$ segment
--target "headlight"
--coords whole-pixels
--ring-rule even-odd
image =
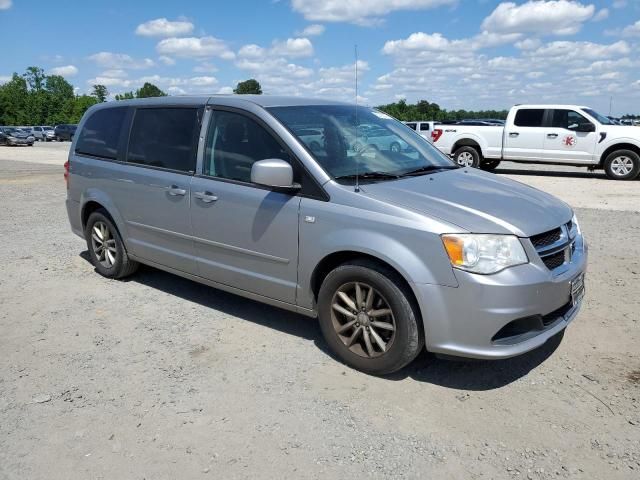
[[[506,268],[528,263],[528,258],[520,241],[515,235],[462,234],[445,234],[442,238],[447,253],[453,266],[460,269],[474,273],[485,274],[496,273]]]
[[[571,221],[571,228],[569,231],[569,236],[572,241],[577,235],[581,235],[581,231],[576,215],[574,214]]]

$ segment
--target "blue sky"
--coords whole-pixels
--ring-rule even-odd
[[[504,2],[488,0],[285,0],[187,1],[180,2],[136,0],[34,2],[23,0],[0,0],[0,42],[5,46],[0,67],[0,82],[7,80],[14,71],[22,73],[28,65],[41,65],[47,72],[63,74],[81,93],[89,91],[93,83],[104,83],[112,94],[138,88],[148,80],[170,93],[227,93],[240,80],[254,77],[262,83],[265,93],[317,96],[346,100],[354,100],[354,44],[359,45],[361,101],[373,105],[394,101],[426,99],[449,109],[507,108],[514,103],[553,102],[589,104],[607,114],[613,96],[613,113],[640,112],[640,0],[585,1],[571,0],[537,0]]]

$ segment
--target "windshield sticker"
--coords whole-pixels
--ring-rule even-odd
[[[576,146],[577,140],[575,136],[573,135],[566,135],[563,139],[563,146],[567,148],[572,148]]]

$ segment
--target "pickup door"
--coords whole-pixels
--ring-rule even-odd
[[[503,143],[503,159],[544,161],[543,152],[546,129],[542,126],[545,114],[545,109],[524,108],[520,108],[513,114],[509,118],[505,127]]]
[[[591,121],[578,112],[570,109],[555,109],[549,111],[548,120],[550,127],[545,128],[544,153],[545,160],[550,162],[588,164],[593,163],[596,143],[599,136],[596,131],[588,132],[577,130],[585,130],[584,126],[594,125]]]

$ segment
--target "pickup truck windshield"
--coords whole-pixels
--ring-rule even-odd
[[[583,109],[586,113],[593,117],[600,123],[604,125],[614,125],[614,124],[610,119],[605,116],[602,115],[591,109]]]
[[[353,181],[357,173],[363,181],[381,181],[398,178],[407,175],[427,174],[457,167],[450,159],[442,154],[421,136],[386,114],[369,108],[344,105],[273,107],[267,109],[303,143],[321,166],[335,179]]]

